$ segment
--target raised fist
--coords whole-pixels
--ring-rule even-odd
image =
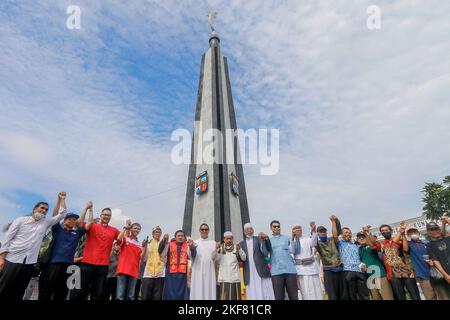
[[[93,207],[93,202],[92,201],[88,201],[86,205],[86,209],[92,209]]]
[[[330,216],[330,220],[333,222],[337,220],[337,218],[334,214]]]
[[[241,247],[239,243],[237,244],[236,245],[236,250],[239,251]]]
[[[221,245],[221,243],[220,242],[216,242],[216,249],[219,249]]]
[[[59,200],[64,200],[66,197],[66,192],[59,192],[58,195]]]

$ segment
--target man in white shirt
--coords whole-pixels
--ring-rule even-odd
[[[272,249],[270,241],[268,236],[261,232],[258,236],[254,236],[254,229],[250,223],[246,223],[244,226],[245,239],[240,242],[241,247],[248,258],[244,262],[244,281],[246,288],[246,300],[275,300],[270,271],[266,257],[268,257]]]
[[[316,226],[314,222],[310,223],[312,237],[304,237],[302,233],[302,227],[298,224],[293,225],[291,246],[293,247],[295,262],[296,264],[297,274],[302,300],[322,300],[323,296],[319,272],[319,268],[314,255],[314,249],[317,244],[318,236],[316,232]]]
[[[48,229],[62,220],[66,211],[60,209],[61,202],[66,198],[66,192],[59,192],[52,219],[46,219],[46,215],[50,206],[45,202],[38,202],[33,209],[31,216],[18,217],[13,222],[6,233],[6,237],[0,250],[0,300],[21,300],[27,287],[32,275],[34,267],[37,262],[40,248],[45,234]]]
[[[215,265],[211,255],[215,251],[216,245],[214,240],[209,239],[209,226],[204,222],[200,227],[200,239],[194,241],[195,245],[194,249],[188,249],[188,252],[192,260],[190,291],[190,300],[216,300],[216,284]]]
[[[216,245],[217,249],[212,253],[213,260],[219,262],[219,267],[218,282],[220,286],[220,300],[242,300],[241,291],[241,278],[239,262],[246,260],[246,255],[239,244],[233,245],[233,235],[230,231],[224,232],[224,244],[219,243]]]

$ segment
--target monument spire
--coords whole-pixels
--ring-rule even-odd
[[[210,47],[202,56],[196,107],[194,131],[191,153],[191,163],[189,168],[184,217],[183,222],[183,230],[193,238],[199,237],[199,228],[202,223],[208,224],[210,228],[210,234],[217,242],[222,240],[224,231],[232,231],[235,237],[235,242],[243,239],[243,225],[250,221],[242,163],[240,158],[238,140],[235,134],[237,127],[228,68],[227,58],[221,54],[220,41],[215,24],[217,13],[212,11],[207,14],[211,33],[209,40]],[[210,144],[206,142],[204,134],[212,130],[218,134]],[[212,161],[205,161],[204,157],[212,148]],[[232,136],[226,133],[232,132]]]

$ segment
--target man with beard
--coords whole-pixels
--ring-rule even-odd
[[[388,225],[384,224],[379,227],[379,230],[384,238],[381,242],[377,241],[372,237],[368,237],[369,246],[374,249],[382,253],[384,263],[387,274],[387,278],[391,284],[395,299],[398,300],[405,300],[406,298],[404,287],[408,291],[413,300],[421,300],[414,273],[411,267],[407,263],[402,248],[402,235],[404,232],[405,226],[400,226],[399,233],[398,231],[393,239],[392,236],[392,228]]]
[[[247,258],[244,262],[244,283],[246,287],[246,300],[274,300],[274,294],[270,272],[266,258],[272,250],[271,244],[268,236],[261,232],[258,236],[254,236],[254,229],[250,223],[246,223],[244,226],[245,239],[240,242],[240,245],[247,257]]]

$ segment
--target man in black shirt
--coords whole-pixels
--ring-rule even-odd
[[[433,281],[433,276],[431,279],[433,287],[435,290],[439,300],[450,300],[450,237],[446,236],[442,231],[442,228],[435,222],[431,222],[426,225],[428,235],[429,235],[432,240],[428,245],[428,253],[434,267],[443,275],[444,279],[436,280]],[[444,229],[445,230],[446,219],[441,219]]]

